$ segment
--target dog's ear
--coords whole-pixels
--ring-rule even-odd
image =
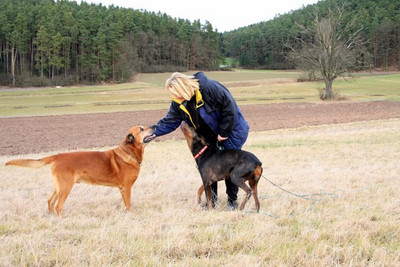
[[[204,137],[200,136],[198,136],[198,140],[202,143],[201,144],[205,146],[209,144],[207,143]]]
[[[135,140],[134,136],[130,133],[130,134],[127,135],[126,139],[126,143],[124,144],[133,144]]]

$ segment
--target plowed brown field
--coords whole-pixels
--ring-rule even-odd
[[[12,155],[78,149],[84,149],[94,147],[111,146],[118,145],[122,139],[127,129],[136,124],[149,125],[154,124],[166,114],[167,109],[147,111],[91,114],[52,116],[0,118],[1,129],[0,148],[0,155]],[[374,102],[351,103],[347,102],[331,102],[316,104],[303,103],[254,105],[240,106],[250,126],[250,131],[259,131],[325,124],[333,124],[357,121],[365,121],[394,118],[400,118],[400,102],[380,101]],[[182,139],[182,133],[178,130],[168,135],[157,140],[176,139]]]

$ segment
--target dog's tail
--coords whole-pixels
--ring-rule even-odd
[[[5,166],[12,165],[21,167],[36,168],[40,168],[53,162],[55,158],[55,156],[50,156],[40,159],[17,159],[6,162]]]

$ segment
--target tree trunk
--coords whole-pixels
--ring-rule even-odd
[[[332,88],[333,80],[329,79],[325,79],[325,90],[323,96],[322,94],[322,99],[325,100],[332,100],[333,98],[333,92]]]
[[[114,51],[112,51],[112,78],[114,84],[115,82],[115,64]]]
[[[22,74],[24,70],[24,57],[22,53],[19,53],[19,59],[20,65],[19,63],[20,69],[20,73]]]
[[[12,84],[14,87],[16,82],[15,77],[15,64],[17,56],[17,48],[12,45],[11,48],[11,72],[12,80]]]
[[[79,44],[77,41],[76,46],[76,82],[78,83],[80,79],[79,70],[79,54],[80,56],[82,52],[79,50],[81,50],[79,46]],[[83,44],[82,45],[83,47]]]
[[[63,48],[63,53],[65,58],[64,63],[64,78],[68,77],[67,76],[67,59],[68,61],[67,57],[67,53],[66,51],[67,49],[65,45]]]
[[[39,52],[41,53],[40,60],[41,68],[40,72],[41,70],[41,77],[43,80],[44,76],[44,58],[43,51]]]
[[[7,44],[5,45],[6,49],[5,47],[6,51],[6,72],[8,76],[9,73],[9,54],[7,50],[8,46]]]
[[[34,73],[34,45],[33,40],[31,40],[31,44],[30,59],[31,63],[30,61],[30,67],[31,75],[35,74]]]

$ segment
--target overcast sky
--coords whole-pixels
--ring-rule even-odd
[[[106,6],[113,4],[117,6],[136,9],[142,9],[150,11],[165,13],[171,17],[187,19],[191,21],[200,19],[201,23],[208,21],[220,32],[229,31],[242,27],[261,22],[271,20],[277,15],[286,13],[300,8],[309,4],[313,4],[318,2],[318,0],[237,0],[203,0],[199,1],[171,0],[84,0],[85,2],[98,4],[101,3]]]

